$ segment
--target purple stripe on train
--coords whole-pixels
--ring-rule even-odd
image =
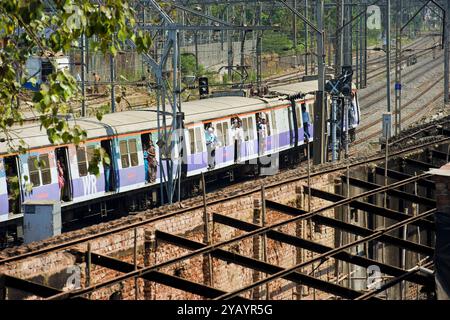
[[[7,194],[1,194],[0,197],[0,215],[4,215],[4,214],[8,215],[9,211],[9,207],[8,196]]]

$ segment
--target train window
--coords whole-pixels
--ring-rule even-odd
[[[42,180],[42,184],[45,185],[50,184],[51,182],[51,175],[49,162],[49,158],[48,154],[44,154],[39,156],[40,164],[40,168]]]
[[[129,146],[129,150],[131,166],[137,166],[139,163],[137,148],[136,139],[130,139],[128,142]]]
[[[121,142],[120,140],[120,146],[121,160],[122,168],[127,168],[130,166],[129,162],[128,149],[128,145],[126,140],[122,140]]]
[[[42,180],[42,185],[46,185],[51,183],[51,177],[48,154],[43,154],[38,157],[36,156],[30,156],[28,159],[28,165],[29,169],[30,181],[34,187],[40,186]]]
[[[308,104],[307,106],[310,118],[310,123],[313,123],[314,115],[314,103],[310,103],[312,104]]]
[[[242,118],[242,125],[244,133],[244,140],[246,141],[255,139],[254,138],[253,127],[253,123],[250,117],[246,117],[248,118]]]
[[[79,175],[80,177],[85,176],[87,175],[88,169],[86,156],[85,147],[77,147],[76,150],[78,165],[78,169]]]
[[[216,133],[218,137],[218,140],[223,144],[221,145],[225,146],[229,145],[228,132],[228,124],[227,122],[224,122],[216,124]]]
[[[78,165],[79,176],[82,177],[82,176],[86,176],[88,173],[89,164],[93,158],[95,146],[88,146],[87,149],[83,145],[83,147],[78,146],[76,149]]]
[[[29,171],[30,181],[33,185],[34,186],[40,186],[40,178],[38,166],[37,167],[36,163],[38,160],[36,156],[32,156],[28,158],[28,165]]]
[[[202,135],[201,128],[198,127],[196,128],[195,129],[195,139],[196,153],[204,152],[203,151]]]
[[[275,110],[271,110],[271,125],[274,132],[278,131],[277,130],[276,115],[276,114]]]
[[[194,129],[189,129],[190,146],[190,153],[193,154],[195,153],[195,142]]]

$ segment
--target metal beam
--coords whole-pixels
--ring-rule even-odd
[[[177,30],[181,31],[185,30],[190,31],[201,31],[216,30],[220,31],[222,30],[245,31],[249,32],[253,31],[276,30],[280,30],[280,28],[276,26],[247,26],[225,25],[216,26],[212,25],[188,25],[174,24],[172,25],[139,25],[139,29],[150,31],[161,30],[165,31],[172,30]]]
[[[30,293],[44,298],[52,296],[63,292],[63,291],[52,287],[41,284],[36,283],[28,280],[22,279],[9,275],[4,274],[2,277],[4,278],[4,286],[7,287],[12,288]]]
[[[422,204],[431,207],[436,207],[436,200],[416,195],[406,192],[393,189],[387,191],[388,195],[415,203]],[[349,177],[350,185],[367,190],[372,190],[380,187],[381,185],[369,182],[364,181],[360,179]],[[341,180],[345,183],[347,182],[347,176],[341,176]]]
[[[369,236],[376,231],[356,225],[348,223],[332,218],[320,215],[316,215],[311,218],[313,222],[349,232],[359,236]],[[384,235],[380,237],[378,241],[404,248],[417,253],[428,256],[432,256],[434,252],[433,248],[424,245],[401,239],[388,235]],[[308,212],[303,210],[268,200],[266,200],[266,208],[277,211],[292,216],[306,215]]]
[[[408,164],[412,166],[418,167],[423,169],[428,170],[431,168],[439,168],[438,166],[425,162],[419,160],[407,158],[402,159]]]
[[[352,297],[361,295],[357,291],[335,284],[324,281],[299,272],[295,272],[283,278],[290,281],[312,287],[325,292],[352,299]],[[216,258],[248,268],[269,274],[273,274],[284,270],[284,268],[261,261],[238,254],[221,249],[216,249],[211,252],[211,255]],[[157,239],[191,250],[196,250],[206,246],[205,244],[157,230],[156,235]]]
[[[343,251],[335,254],[333,258],[366,268],[372,265],[376,265],[380,267],[380,271],[386,274],[394,276],[400,276],[405,274],[406,272],[400,268],[392,266],[370,259]],[[273,230],[267,232],[267,238],[297,247],[299,247],[322,254],[332,250],[335,248],[330,247],[311,241]],[[261,228],[260,226],[219,214],[214,214],[213,217],[214,221],[219,223],[245,231],[252,231]],[[425,277],[418,277],[409,281],[424,285],[428,284],[428,279]]]
[[[388,177],[394,179],[401,181],[402,180],[413,177],[413,175],[389,169],[388,168],[387,173]],[[435,189],[435,184],[432,180],[422,179],[417,181],[417,184],[422,187]],[[375,168],[376,174],[383,176],[385,175],[385,168],[377,166]]]
[[[433,158],[437,158],[444,161],[449,162],[450,160],[450,154],[437,150],[432,149],[431,151],[432,153]]]
[[[155,282],[181,290],[208,298],[214,298],[226,292],[221,290],[201,284],[196,283],[189,280],[157,271],[153,271],[143,275],[141,277],[146,280]],[[102,255],[95,253],[91,254],[92,263],[103,267],[124,273],[126,273],[136,270],[134,265],[109,256]],[[139,265],[138,268],[142,268]]]
[[[403,221],[411,217],[406,214],[390,209],[378,206],[360,201],[354,200],[348,204],[352,207],[357,209],[391,219],[399,221]],[[325,200],[334,202],[339,201],[346,199],[344,196],[339,195],[317,189],[311,187],[311,194],[312,196],[321,198]],[[430,230],[435,230],[434,223],[426,220],[419,220],[411,224]],[[305,191],[307,193],[308,187],[304,186]]]

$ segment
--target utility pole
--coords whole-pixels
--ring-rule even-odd
[[[293,45],[294,49],[296,48],[298,43],[297,34],[297,17],[294,13],[293,18],[292,25],[293,41]],[[292,5],[295,10],[297,10],[297,0],[292,0]]]
[[[308,45],[309,38],[308,29],[308,25],[305,21],[305,60],[304,58],[305,66],[305,75],[308,75],[308,56],[309,58]],[[308,19],[308,0],[305,0],[305,17],[307,21]]]
[[[402,61],[401,32],[403,14],[402,13],[402,0],[397,0],[397,8],[396,31],[396,57],[395,80],[395,110],[394,114],[395,116],[394,120],[395,130],[395,135],[399,134],[401,130],[401,71]]]
[[[444,61],[445,59],[444,66],[444,100],[446,104],[450,102],[449,91],[449,48],[450,42],[449,44],[450,36],[449,38],[450,30],[450,1],[447,1],[447,5],[445,17],[444,28],[445,35],[444,46]]]
[[[386,76],[387,104],[387,112],[391,112],[391,89],[390,85],[391,81],[390,72],[391,66],[390,51],[391,53],[390,24],[390,10],[391,0],[387,0],[386,11],[386,25],[385,29],[386,33]]]
[[[85,49],[86,37],[84,33],[81,36],[81,91],[82,95],[81,110],[81,117],[86,117],[86,101],[85,103],[86,97],[85,83],[86,77],[86,60]]]
[[[314,164],[323,164],[326,160],[326,152],[325,148],[326,144],[326,137],[325,133],[326,127],[326,117],[325,92],[325,61],[324,38],[323,22],[324,6],[324,0],[317,0],[316,15],[317,13],[317,27],[321,34],[317,33],[317,49],[318,71],[318,92],[316,96],[317,102],[315,105],[317,108],[314,113],[314,129],[319,131],[319,139],[314,139],[314,158],[313,160]]]
[[[352,59],[351,52],[352,48],[351,37],[352,25],[353,24],[349,23],[344,27],[343,32],[343,66],[352,66]],[[345,16],[344,22],[347,22],[351,20],[351,15],[350,6],[348,2],[348,1],[343,0],[342,3],[343,3]]]
[[[262,33],[261,31],[257,31],[256,48],[256,58],[257,78],[257,82],[258,92],[261,92],[262,80],[262,62],[261,58],[262,50]],[[260,2],[257,4],[256,17],[256,23],[258,26],[261,22],[262,9],[262,5]]]
[[[344,43],[343,42],[344,30],[342,30],[342,28],[344,24],[344,0],[336,0],[337,14],[338,29],[340,30],[336,35],[335,44],[336,42],[336,51],[335,55],[336,59],[335,64],[335,75],[336,77],[341,74],[343,63],[343,48]]]
[[[367,41],[367,4],[366,0],[364,0],[365,4],[364,23],[364,66],[364,88],[367,87],[367,61],[368,63]]]
[[[111,93],[111,112],[114,113],[115,111],[115,84],[114,86],[115,78],[115,71],[114,69],[115,61],[114,57],[111,53],[110,55],[110,75]]]

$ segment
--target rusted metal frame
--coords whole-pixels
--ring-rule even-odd
[[[378,294],[395,285],[403,281],[408,279],[412,276],[420,271],[420,268],[416,266],[416,267],[408,271],[408,272],[401,276],[390,280],[384,284],[380,286],[380,288],[373,290],[363,294],[354,300],[366,300],[370,299],[374,297]],[[434,263],[435,262],[431,261],[421,266],[426,268],[431,267]],[[431,277],[431,284],[434,284],[434,279],[435,278]]]
[[[64,291],[45,285],[36,283],[32,281],[19,278],[9,275],[5,274],[1,276],[4,278],[4,283],[5,287],[13,288],[15,289],[24,291],[44,298],[52,296],[60,293]],[[85,300],[83,297],[79,299]]]
[[[436,200],[416,195],[406,192],[393,189],[387,190],[387,194],[394,197],[412,202],[422,204],[431,207],[436,207]],[[349,179],[350,185],[368,190],[372,190],[380,187],[381,185],[369,182],[356,178],[350,177]],[[341,176],[341,180],[345,183],[347,182],[347,176]]]
[[[429,170],[431,168],[439,168],[439,167],[433,164],[414,159],[406,158],[404,158],[404,160],[408,165],[418,167],[425,170]]]
[[[349,203],[351,207],[358,209],[391,219],[399,221],[403,221],[409,217],[408,215],[394,210],[371,204],[361,201],[353,200]],[[312,194],[313,196],[321,198],[328,201],[341,201],[346,198],[343,196],[320,190],[311,187]],[[425,220],[420,220],[413,223],[414,225],[430,230],[435,230],[434,223],[423,219]]]
[[[323,261],[326,259],[334,256],[338,253],[353,247],[356,245],[377,239],[382,235],[386,233],[400,228],[417,220],[422,219],[435,213],[437,209],[433,209],[392,225],[384,229],[377,231],[373,235],[354,241],[325,253],[317,256],[309,260],[271,275],[265,278],[250,285],[245,286],[239,289],[216,298],[217,300],[230,299],[236,297],[245,292],[259,286],[285,276],[290,274],[296,271],[297,269],[305,267],[319,261]]]
[[[262,228],[215,244],[209,245],[195,251],[164,262],[125,274],[93,286],[74,291],[66,292],[51,297],[51,299],[60,299],[73,297],[82,295],[86,293],[94,291],[100,288],[112,285],[112,284],[120,282],[131,277],[140,276],[144,274],[176,263],[196,256],[198,255],[207,253],[219,248],[253,236],[263,234],[268,231],[297,221],[310,218],[320,213],[341,205],[345,205],[353,201],[358,198],[368,196],[382,192],[390,188],[401,186],[430,176],[428,173],[424,173],[399,182],[357,195],[351,198],[341,200],[331,205],[320,208],[301,217],[296,217],[268,226]],[[421,218],[424,214],[421,214],[414,219],[413,222]]]
[[[390,169],[387,169],[387,174],[389,178],[399,180],[403,180],[407,178],[413,177],[413,175],[411,175],[401,172]],[[422,187],[435,189],[435,184],[432,180],[422,179],[417,181],[417,184]],[[377,166],[375,168],[376,174],[384,176],[385,172],[385,168]]]
[[[327,253],[335,248],[330,247],[305,239],[283,233],[275,230],[271,230],[266,233],[268,237],[274,240],[297,247],[300,247],[318,253]],[[380,267],[380,271],[391,276],[400,276],[406,273],[403,269],[385,264],[372,259],[370,259],[345,252],[339,252],[333,257],[336,259],[351,263],[352,264],[367,268],[372,265],[376,265]],[[222,215],[218,214],[214,214],[215,223],[216,222],[235,228],[245,231],[252,231],[260,228],[260,226],[240,220]],[[419,276],[410,281],[422,285],[428,285],[427,277]]]
[[[334,228],[340,229],[354,234],[360,236],[369,236],[376,231],[356,225],[347,223],[340,220],[320,215],[312,217],[313,222]],[[378,241],[408,249],[408,250],[422,254],[432,256],[434,252],[433,248],[420,244],[406,240],[401,239],[390,235],[382,235]],[[268,209],[274,210],[292,216],[297,216],[306,214],[308,212],[297,208],[281,204],[270,200],[266,200],[266,205]]]
[[[352,297],[361,295],[357,291],[335,284],[327,282],[299,272],[295,272],[283,278],[296,283],[310,286],[322,291],[337,295],[349,299],[353,299]],[[210,253],[215,258],[222,260],[248,268],[269,274],[273,274],[284,270],[284,268],[238,254],[221,249],[216,249]],[[191,250],[195,250],[202,247],[205,247],[205,244],[164,232],[156,231],[156,235],[159,240]]]
[[[225,291],[201,284],[182,278],[164,273],[159,271],[153,271],[141,276],[143,279],[155,282],[181,290],[208,298],[213,298],[225,293]],[[134,264],[128,263],[115,258],[95,253],[92,253],[92,263],[103,267],[124,273],[127,273],[135,270]],[[138,267],[138,269],[143,267]]]

